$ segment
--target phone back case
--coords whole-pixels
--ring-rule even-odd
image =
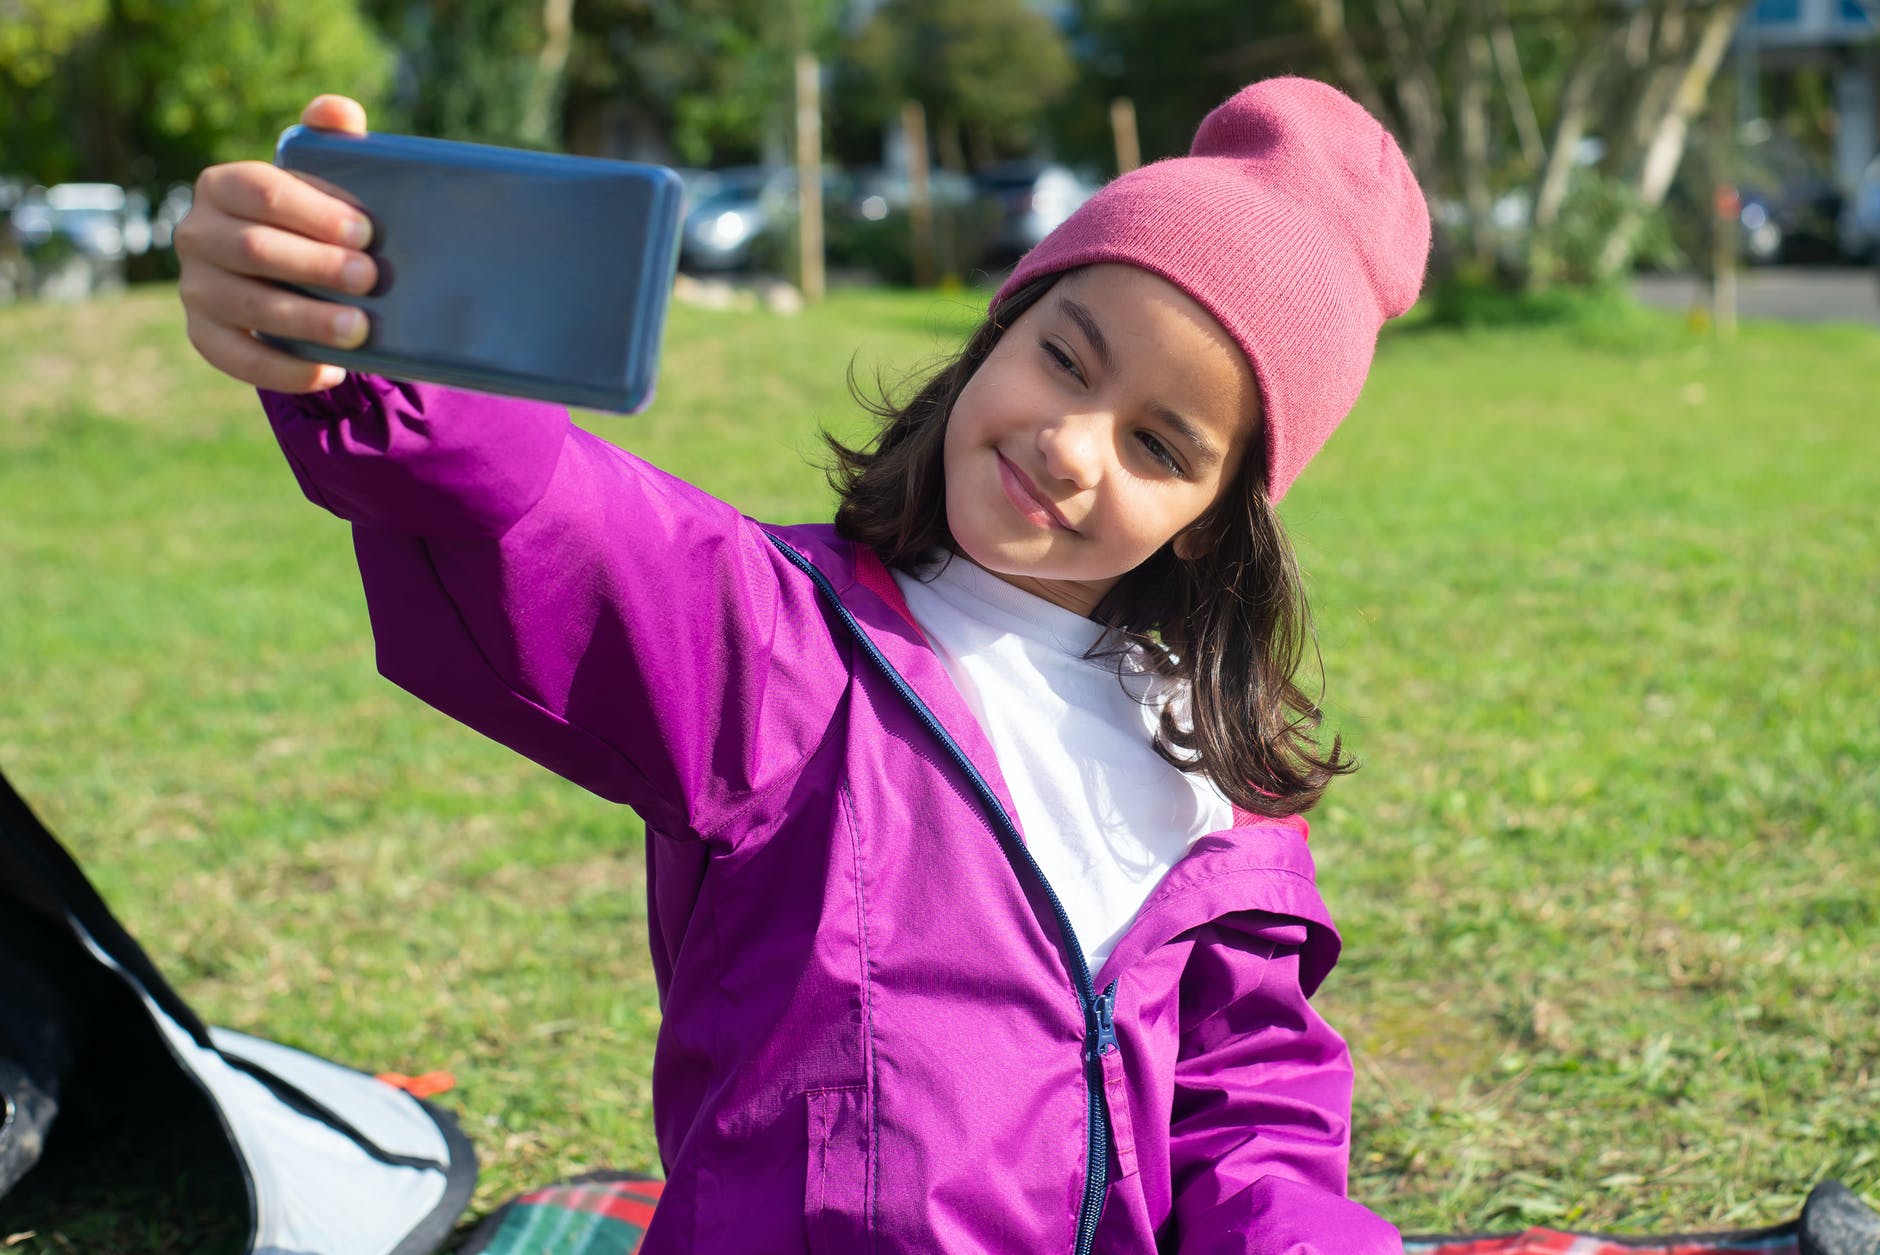
[[[364,210],[373,221],[380,285],[366,297],[314,289],[308,294],[364,308],[372,321],[368,341],[353,351],[271,336],[267,341],[296,355],[361,371],[626,413],[642,410],[652,397],[660,341],[677,258],[682,183],[664,167],[389,134],[354,135],[294,126],[280,136],[275,164],[317,178]]]

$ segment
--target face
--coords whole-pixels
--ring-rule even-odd
[[[1122,576],[1175,539],[1177,553],[1189,557],[1197,538],[1182,535],[1218,501],[1248,456],[1258,457],[1258,392],[1251,368],[1235,343],[1200,305],[1166,280],[1128,265],[1099,265],[1071,273],[1055,285],[1008,329],[959,395],[948,420],[943,449],[947,523],[962,553],[979,566],[1061,606],[1088,615]]]

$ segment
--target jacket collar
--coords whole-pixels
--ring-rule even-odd
[[[773,529],[773,533],[811,560],[826,577],[881,653],[939,720],[987,782],[1022,838],[1023,830],[989,741],[916,623],[890,571],[867,546],[836,537],[828,524]]]
[[[1316,887],[1314,861],[1307,845],[1308,825],[1302,817],[1270,819],[1235,810],[1236,827],[1212,833],[1195,842],[1151,894],[1096,976],[1099,990],[1141,958],[1191,929],[1218,921],[1230,930],[1257,931],[1263,924],[1255,913],[1290,917],[1307,925],[1301,979],[1309,995],[1336,963],[1341,942]],[[890,571],[867,546],[837,538],[827,524],[775,529],[777,534],[818,566],[888,661],[945,726],[983,776],[1018,828],[1018,818],[988,740],[918,627]]]

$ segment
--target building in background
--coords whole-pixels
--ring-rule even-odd
[[[1832,146],[1832,179],[1845,205],[1839,224],[1844,245],[1851,251],[1871,246],[1872,242],[1857,238],[1862,230],[1855,220],[1856,190],[1880,153],[1880,0],[1759,0],[1738,32],[1733,49],[1738,85],[1739,117],[1749,123],[1759,113],[1760,87],[1764,74],[1814,67],[1828,71],[1836,120]]]

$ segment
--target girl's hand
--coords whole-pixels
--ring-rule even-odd
[[[213,366],[236,379],[273,391],[303,393],[334,387],[346,374],[340,367],[307,362],[267,346],[254,337],[256,330],[351,349],[366,339],[366,316],[351,307],[304,296],[276,286],[271,279],[363,295],[377,283],[377,265],[362,250],[369,240],[370,224],[364,214],[293,174],[265,162],[245,161],[210,166],[198,178],[192,208],[176,229],[175,246],[180,268],[179,290],[192,346]],[[308,105],[300,119],[306,126],[363,134],[367,127],[364,107],[349,98],[323,94]]]

